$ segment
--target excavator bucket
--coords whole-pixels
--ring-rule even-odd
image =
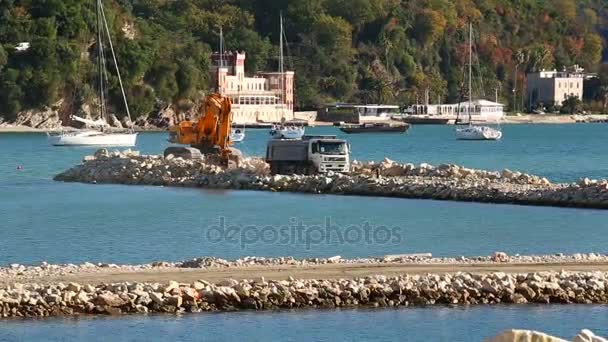
[[[164,152],[164,156],[166,159],[169,155],[173,155],[173,157],[191,160],[202,160],[203,158],[201,151],[199,149],[190,147],[181,147],[168,147]]]

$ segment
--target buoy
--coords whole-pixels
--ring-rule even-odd
[[[24,168],[20,165],[18,165],[17,168],[17,170],[21,170]]]

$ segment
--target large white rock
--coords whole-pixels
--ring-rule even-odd
[[[584,329],[578,335],[574,337],[573,342],[608,342],[608,340],[601,337],[597,336],[592,332],[590,330]]]
[[[539,332],[528,330],[509,330],[502,333],[492,338],[486,340],[485,342],[569,342],[560,338],[552,336]]]

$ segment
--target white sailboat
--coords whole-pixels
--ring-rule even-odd
[[[72,114],[71,119],[83,123],[88,127],[95,127],[84,131],[49,133],[48,136],[49,143],[54,146],[121,146],[130,147],[136,145],[137,133],[136,134],[131,126],[127,132],[112,132],[107,121],[108,119],[105,93],[106,94],[108,78],[103,42],[105,34],[110,49],[112,58],[116,71],[128,119],[132,122],[128,103],[126,97],[112,42],[110,33],[106,18],[102,0],[96,0],[97,40],[99,79],[100,119],[96,120],[89,120],[73,115]]]
[[[275,139],[301,139],[305,133],[305,128],[303,125],[299,126],[294,124],[289,124],[282,122],[281,124],[273,125],[270,131],[271,137]],[[283,44],[285,35],[284,33],[283,18],[281,13],[280,20],[280,58],[279,63],[280,85],[281,102],[284,106],[286,102],[285,95],[285,85],[284,56],[284,44]],[[285,119],[284,114],[283,116],[283,122]]]
[[[469,92],[467,109],[468,117],[468,126],[456,128],[456,135],[459,140],[498,140],[502,138],[502,132],[498,129],[487,126],[481,126],[473,125],[471,112],[473,107],[472,96],[472,47],[473,41],[472,28],[472,24],[469,24],[469,59],[468,82],[468,90]]]

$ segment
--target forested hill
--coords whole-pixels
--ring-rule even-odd
[[[518,77],[522,82],[526,71],[544,68],[558,68],[578,64],[591,71],[599,71],[608,30],[608,3],[603,0],[252,0],[104,0],[127,90],[135,115],[147,115],[162,103],[182,103],[195,98],[210,88],[208,73],[209,54],[219,46],[219,27],[223,26],[227,50],[247,51],[247,71],[276,69],[278,52],[279,13],[283,13],[288,44],[286,66],[295,69],[297,82],[297,104],[300,109],[311,109],[322,103],[337,101],[410,103],[430,89],[430,99],[453,100],[459,98],[467,49],[466,41],[468,23],[472,22],[476,31],[476,49],[485,89],[499,89],[504,103],[511,99],[515,67],[519,72]],[[94,0],[1,0],[0,8],[0,112],[7,120],[21,110],[62,103],[63,111],[94,99],[95,59],[94,28],[95,18]],[[14,49],[21,42],[31,42],[31,48],[23,53]],[[112,91],[116,105],[117,88],[115,84]]]

